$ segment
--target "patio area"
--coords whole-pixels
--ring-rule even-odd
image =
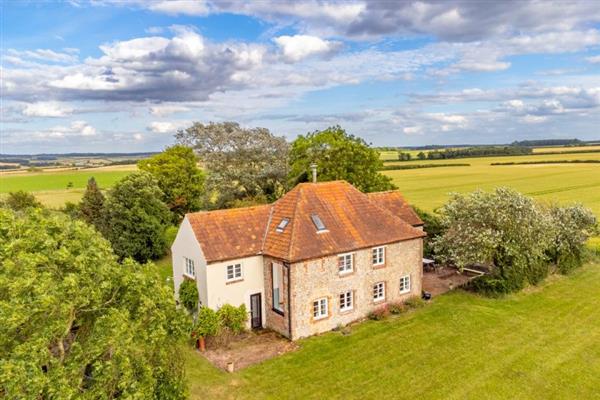
[[[232,372],[297,349],[297,345],[278,334],[272,331],[266,330],[255,332],[247,332],[232,338],[226,346],[207,339],[207,347],[206,351],[197,353],[203,356],[218,368]]]
[[[460,273],[456,268],[446,267],[439,267],[431,271],[424,271],[422,285],[424,291],[430,293],[434,297],[447,292],[453,289],[461,286],[465,284],[476,275],[468,272]]]

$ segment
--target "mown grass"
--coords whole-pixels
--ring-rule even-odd
[[[557,201],[562,203],[581,202],[600,216],[600,164],[549,164],[531,165],[493,166],[489,164],[496,162],[507,162],[544,161],[549,160],[600,159],[600,153],[588,153],[586,154],[564,154],[510,157],[493,157],[469,158],[468,162],[471,166],[460,167],[386,171],[382,172],[391,177],[410,203],[427,210],[433,210],[446,202],[451,192],[467,193],[477,189],[490,190],[498,186],[506,186],[511,187],[527,195],[540,199]],[[427,161],[429,163],[465,163],[464,159]],[[413,161],[402,163],[409,164]]]
[[[23,190],[33,192],[40,201],[47,206],[57,208],[63,205],[66,201],[76,202],[80,200],[82,196],[88,180],[90,177],[94,177],[101,189],[106,189],[112,187],[116,182],[136,169],[135,165],[94,168],[77,170],[64,170],[60,171],[46,170],[42,172],[30,172],[8,173],[0,174],[0,194],[18,190]],[[73,184],[68,188],[69,183]]]
[[[600,263],[592,263],[568,276],[553,276],[541,286],[501,299],[488,299],[460,291],[438,297],[428,307],[385,321],[368,321],[355,326],[348,337],[334,332],[300,341],[299,350],[231,374],[216,369],[191,349],[185,348],[188,380],[192,399],[242,399],[265,398],[303,399],[372,398],[489,399],[576,398],[589,399],[600,398],[597,385],[600,370]]]

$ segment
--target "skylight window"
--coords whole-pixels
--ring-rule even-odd
[[[311,217],[313,223],[317,229],[317,232],[322,232],[327,231],[327,230],[324,224],[318,215],[314,214],[312,214]]]
[[[276,231],[281,233],[282,232],[284,231],[289,222],[289,219],[287,218],[283,218],[280,222],[276,228]]]

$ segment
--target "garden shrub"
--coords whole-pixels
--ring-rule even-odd
[[[409,308],[414,308],[414,309],[423,307],[425,305],[425,301],[419,297],[415,296],[408,299],[403,303]]]
[[[247,318],[248,318],[247,311],[245,303],[238,307],[233,306],[229,304],[225,304],[217,310],[217,314],[220,320],[223,327],[229,329],[232,333],[237,334],[241,333],[245,330]]]
[[[221,321],[219,317],[215,311],[208,307],[202,306],[199,310],[193,329],[194,336],[195,338],[204,337],[204,338],[217,336],[221,331]]]
[[[199,296],[197,288],[196,281],[187,279],[185,279],[182,283],[179,288],[179,301],[190,313],[194,313],[197,309],[198,305]]]
[[[392,302],[394,303],[389,303],[388,308],[391,314],[400,314],[405,311],[405,307],[404,303],[400,302]]]
[[[372,320],[376,320],[377,321],[382,320],[388,317],[389,315],[389,310],[386,304],[382,306],[377,308],[373,310],[368,314],[368,318]]]

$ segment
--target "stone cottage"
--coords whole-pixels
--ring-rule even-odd
[[[397,191],[364,194],[345,181],[301,183],[273,204],[251,207],[186,214],[172,247],[175,294],[184,279],[195,280],[201,304],[216,309],[227,303],[237,306],[245,303],[249,313],[249,328],[270,328],[293,340],[323,332],[365,317],[370,311],[387,303],[421,295],[423,238],[422,221]]]

